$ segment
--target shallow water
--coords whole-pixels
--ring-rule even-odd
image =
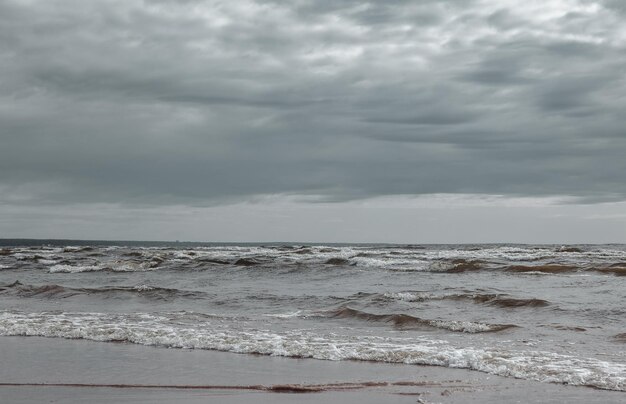
[[[0,252],[0,334],[41,336],[127,342],[154,346],[203,349],[332,360],[352,359],[465,368],[500,375],[542,381],[584,385],[626,391],[626,310],[622,305],[626,292],[626,245],[557,246],[553,245],[431,245],[419,246],[379,245],[277,245],[149,244],[116,245],[101,243],[28,242],[4,240]]]

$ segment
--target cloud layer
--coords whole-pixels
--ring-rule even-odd
[[[567,195],[589,200],[626,200],[626,10],[620,1],[548,0],[361,1],[345,0],[248,1],[103,0],[99,2],[0,0],[0,204],[96,203],[213,205],[268,194],[316,195],[328,202],[388,195],[458,193],[534,196]]]

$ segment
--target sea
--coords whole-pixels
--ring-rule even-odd
[[[426,245],[346,244],[129,242],[60,240],[4,240],[0,240],[0,336],[33,336],[146,345],[164,349],[214,350],[233,353],[291,357],[311,360],[380,362],[460,368],[508,377],[621,391],[626,391],[626,245],[525,245],[503,244]]]

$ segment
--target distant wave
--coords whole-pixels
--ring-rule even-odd
[[[21,297],[62,298],[67,298],[79,295],[97,295],[107,298],[132,295],[158,300],[167,300],[178,297],[191,298],[199,298],[205,295],[203,292],[178,290],[178,289],[155,287],[146,285],[130,286],[116,286],[93,288],[74,288],[55,284],[35,285],[23,284],[17,281],[7,285],[0,285],[0,295],[9,295]]]
[[[11,265],[29,269],[47,267],[51,273],[74,273],[99,271],[128,272],[166,269],[185,270],[211,270],[222,267],[271,271],[289,271],[294,272],[355,266],[360,269],[366,269],[405,272],[430,272],[446,274],[462,274],[480,271],[497,271],[510,274],[537,274],[554,275],[592,271],[598,274],[626,276],[626,251],[619,248],[584,246],[501,246],[495,245],[473,246],[324,246],[286,246],[217,246],[192,248],[158,247],[112,247],[90,246],[38,247],[5,247],[0,250],[0,265]]]
[[[352,263],[349,259],[338,257],[334,257],[325,261],[325,264],[330,265],[356,265],[356,263]]]
[[[458,258],[459,259],[444,260],[436,261],[431,264],[428,269],[430,271],[436,272],[459,273],[471,271],[477,271],[485,268],[483,261],[477,260],[470,260]]]
[[[49,268],[49,273],[71,273],[90,272],[106,270],[109,270],[109,268],[103,266],[95,265],[77,265],[57,264]]]
[[[596,270],[602,273],[612,274],[618,276],[626,276],[626,262],[619,262],[621,263],[616,263],[603,268],[596,268]]]
[[[51,273],[70,273],[93,272],[99,271],[122,272],[142,272],[155,270],[156,266],[151,262],[125,262],[119,261],[117,262],[110,262],[94,265],[74,265],[58,264],[50,267],[48,271]]]
[[[254,246],[217,246],[192,248],[188,247],[118,247],[85,246],[41,247],[4,247],[0,249],[0,259],[14,259],[26,263],[52,264],[54,259],[53,272],[89,272],[101,268],[114,271],[123,269],[108,263],[113,259],[130,263],[134,266],[155,268],[170,264],[182,269],[202,270],[221,265],[242,267],[262,265],[264,270],[278,267],[291,266],[306,269],[317,268],[329,265],[338,266],[352,266],[397,271],[424,271],[448,273],[462,273],[483,270],[502,270],[506,272],[526,274],[532,272],[550,274],[557,274],[597,268],[598,272],[622,276],[626,271],[626,250],[587,246],[501,246],[495,245],[473,246],[384,246],[262,246]]]

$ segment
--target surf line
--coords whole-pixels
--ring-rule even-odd
[[[396,386],[397,387],[429,387],[441,387],[446,382],[420,382],[400,381],[398,382],[370,382],[348,383],[316,384],[307,385],[299,384],[284,384],[264,386],[265,385],[167,385],[145,384],[112,384],[90,383],[0,383],[0,387],[63,387],[86,388],[104,388],[127,389],[176,389],[199,390],[247,390],[280,393],[313,393],[329,391],[356,390],[371,388]],[[470,387],[465,385],[447,386],[445,387]]]

